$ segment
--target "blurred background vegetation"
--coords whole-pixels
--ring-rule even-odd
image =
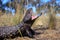
[[[59,0],[46,0],[45,2],[44,0],[39,0],[37,1],[37,0],[11,0],[5,4],[3,4],[3,1],[0,1],[0,5],[2,5],[2,6],[0,6],[0,26],[13,26],[13,25],[16,25],[19,24],[22,20],[26,12],[29,8],[32,8],[33,9],[33,15],[38,15],[39,14],[42,13],[42,16],[40,16],[38,19],[37,18],[33,25],[32,26],[35,26],[35,25],[43,25],[44,27],[46,26],[49,27],[49,29],[55,29],[56,26],[58,26],[59,27],[60,25],[59,24],[60,24],[60,4],[59,3],[60,1]],[[15,9],[15,12],[14,13],[11,11],[5,9],[6,6],[8,8],[12,7],[12,9],[11,9],[12,10],[12,9]],[[7,0],[4,0],[7,1]],[[1,3],[2,2],[2,3]],[[13,15],[14,14],[14,15]]]

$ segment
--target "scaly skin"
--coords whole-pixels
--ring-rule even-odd
[[[35,33],[31,28],[32,25],[36,19],[36,18],[33,20],[31,20],[32,15],[31,10],[33,9],[28,9],[25,16],[22,21],[21,23],[16,26],[8,26],[0,27],[0,38],[3,38],[11,36],[16,35],[18,34],[19,36],[18,32],[19,33],[18,31],[20,30],[22,34],[22,35],[26,35],[30,37],[34,37],[33,36]],[[37,16],[37,18],[38,18],[38,17]]]

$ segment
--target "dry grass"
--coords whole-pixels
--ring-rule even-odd
[[[7,26],[5,25],[9,26],[16,25],[21,22],[21,21],[23,18],[23,14],[21,13],[16,13],[15,16],[13,16],[10,14],[7,15],[5,14],[1,16],[0,17],[0,26]],[[47,15],[45,16],[43,15],[41,16],[37,19],[36,20],[33,25],[33,27],[37,25],[39,25],[48,26],[49,20],[49,16]],[[60,17],[58,16],[56,16],[56,26],[60,26],[59,23],[60,25]]]
[[[17,13],[13,16],[10,14],[7,15],[5,14],[1,16],[0,17],[0,26],[7,26],[5,25],[10,26],[15,25],[19,23],[20,23],[20,22],[22,19],[23,15],[19,13]]]
[[[48,38],[52,40],[56,38],[58,39],[59,38],[60,38],[60,34],[58,33],[57,35],[55,30],[45,30],[44,33],[37,35],[36,38],[31,39],[33,38],[23,37],[19,37],[12,39],[7,39],[10,40],[38,40],[36,39],[42,40],[40,39],[44,40],[42,39],[48,39]],[[8,25],[9,26],[18,24],[22,19],[23,18],[23,14],[18,14],[18,13],[14,16],[13,16],[10,14],[6,15],[5,13],[4,15],[0,16],[0,26]],[[48,15],[44,16],[43,15],[41,16],[37,19],[36,20],[33,25],[33,29],[35,26],[38,27],[38,26],[35,25],[41,25],[45,26],[44,27],[48,25],[49,21],[49,16]],[[60,28],[60,17],[58,16],[56,16],[56,28]],[[39,32],[38,29],[37,31]],[[42,31],[43,31],[43,30],[42,29]],[[40,32],[41,32],[41,31],[40,30]],[[57,30],[57,32],[58,32],[58,31]],[[59,37],[58,37],[58,36],[59,36]]]
[[[34,22],[33,27],[35,27],[37,25],[43,25],[43,27],[48,27],[49,23],[49,16],[48,15],[44,16],[43,15],[41,16]],[[56,22],[55,20],[56,26],[57,28],[57,26],[60,27],[60,16],[56,16]]]
[[[3,14],[0,10],[0,15],[1,15],[0,17],[0,26],[11,26],[19,24],[23,18],[24,17],[22,7],[21,5],[17,4],[17,9],[15,10],[17,10],[15,15],[13,16],[12,17],[11,13],[7,14],[6,16],[5,12],[4,15],[2,15],[1,14]],[[25,11],[26,11],[26,10],[25,9]]]
[[[60,17],[58,16],[56,16],[56,28],[59,28],[60,30]]]
[[[36,20],[33,25],[33,26],[40,25],[48,26],[49,18],[49,16],[47,15],[45,16],[43,15],[41,16],[37,19]]]

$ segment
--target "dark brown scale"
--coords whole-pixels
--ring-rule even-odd
[[[35,33],[31,28],[32,25],[36,19],[32,20],[31,21],[32,11],[31,10],[33,9],[28,9],[25,16],[22,21],[21,23],[16,26],[11,26],[7,27],[9,26],[0,27],[0,38],[10,37],[8,36],[13,35],[11,36],[15,35],[19,35],[20,33],[19,31],[18,33],[19,29],[24,37],[25,34],[26,35],[30,37],[34,37],[33,36]]]

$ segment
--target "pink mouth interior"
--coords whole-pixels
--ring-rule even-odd
[[[32,16],[32,20],[33,20],[38,17],[36,16]]]

